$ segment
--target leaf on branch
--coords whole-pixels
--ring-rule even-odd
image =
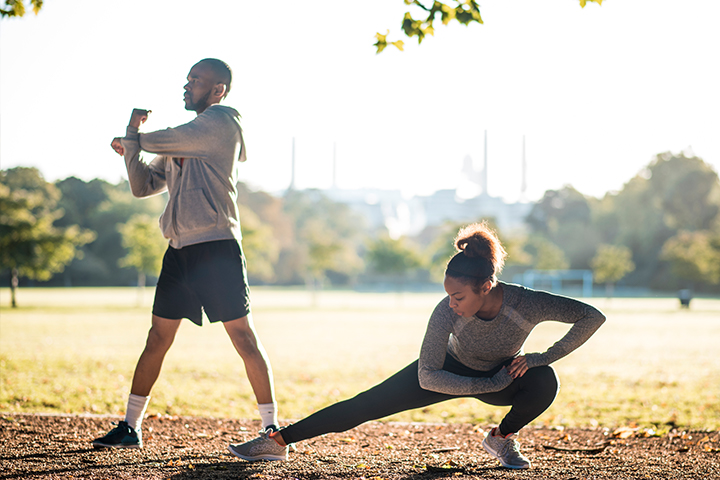
[[[445,4],[441,4],[440,10],[441,14],[441,20],[444,25],[448,25],[450,21],[456,18],[455,9]]]
[[[581,8],[583,8],[587,5],[586,4],[588,1],[598,3],[596,4],[601,5],[603,0],[579,0],[579,1]]]
[[[389,33],[389,29],[385,35],[384,35],[378,32],[375,36],[377,40],[377,41],[374,45],[377,49],[376,54],[378,54],[384,50],[387,46],[387,42],[386,38]]]
[[[429,6],[430,1],[412,0],[403,0],[405,5],[417,7],[422,10],[420,19],[415,19],[410,11],[405,13],[401,27],[405,36],[418,38],[418,44],[422,43],[426,35],[435,35],[434,22],[438,13],[443,25],[447,25],[454,20],[466,26],[474,22],[483,24],[478,3],[474,0],[453,0],[453,2],[436,0]],[[377,54],[382,51],[389,45],[385,37],[376,41]],[[399,42],[390,42],[402,51],[403,44]]]
[[[0,17],[23,17],[26,13],[26,8],[23,0],[5,0],[6,8],[0,8]],[[44,0],[30,0],[33,12],[37,15],[43,6]]]

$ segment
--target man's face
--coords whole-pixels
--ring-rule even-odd
[[[186,110],[193,111],[199,114],[203,112],[211,103],[210,99],[213,89],[218,83],[212,70],[206,65],[202,63],[197,63],[190,71],[187,78],[188,82],[184,87],[185,91],[184,98]]]

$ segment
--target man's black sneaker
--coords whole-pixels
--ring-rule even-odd
[[[142,448],[142,436],[141,431],[137,431],[124,421],[120,421],[109,433],[102,437],[95,439],[92,443],[93,447],[97,449],[102,448]]]

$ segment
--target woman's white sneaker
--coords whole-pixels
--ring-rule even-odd
[[[530,460],[521,454],[517,440],[517,434],[509,435],[505,437],[501,436],[498,431],[494,427],[486,436],[482,443],[482,447],[491,455],[498,459],[504,467],[514,469],[526,469],[531,467]]]
[[[273,433],[273,430],[267,429],[260,432],[260,435],[256,438],[243,444],[230,444],[228,448],[231,453],[237,457],[249,461],[257,461],[261,460],[278,461],[284,461],[287,459],[288,447],[279,445],[270,435]]]

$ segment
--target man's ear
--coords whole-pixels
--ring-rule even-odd
[[[224,98],[226,96],[227,92],[227,86],[223,83],[217,83],[213,88],[213,93],[212,91],[213,96],[219,99],[219,100]]]

